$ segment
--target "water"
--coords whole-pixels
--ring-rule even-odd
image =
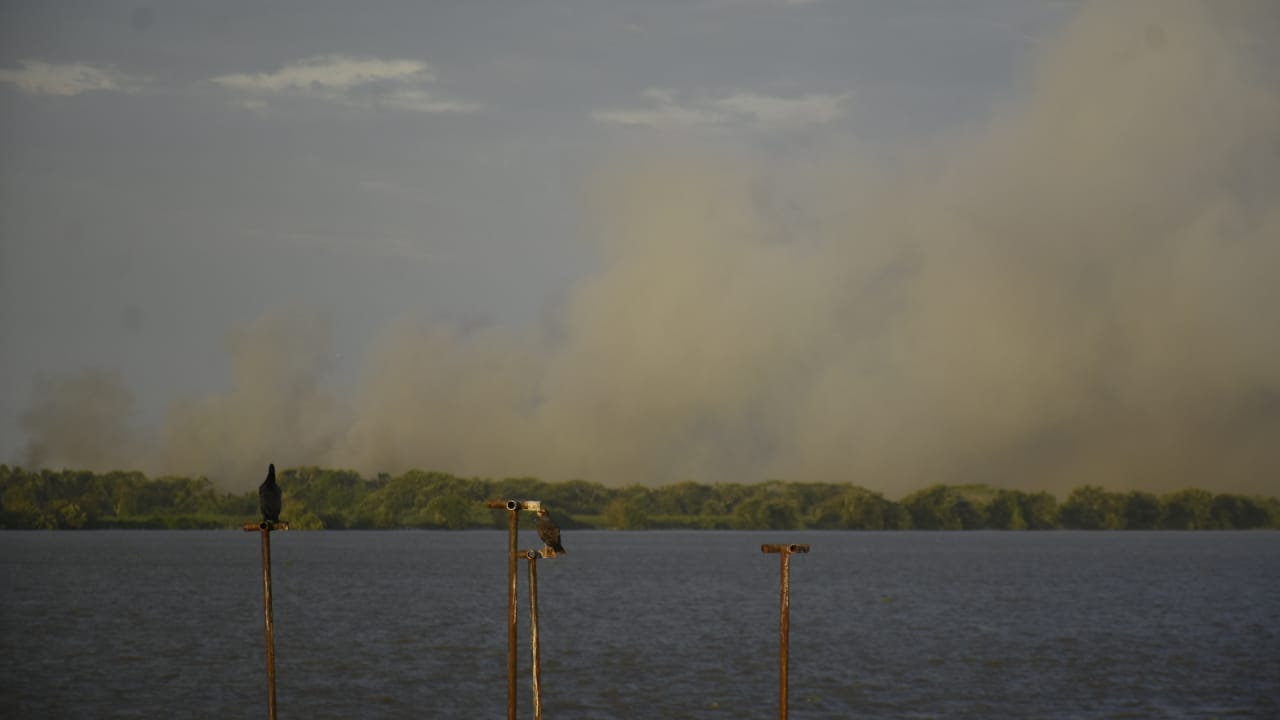
[[[791,718],[1277,718],[1280,710],[1280,533],[1119,533],[565,532],[568,555],[538,563],[545,714],[549,720],[776,718],[779,558],[758,551],[763,542],[808,542],[814,550],[792,560]],[[239,532],[7,532],[0,533],[0,716],[8,718],[262,717],[266,705],[258,535]],[[272,536],[280,718],[505,718],[506,597],[504,532],[283,532]],[[528,645],[521,645],[520,717],[530,717]],[[521,562],[521,638],[527,644],[526,565]],[[521,547],[534,547],[533,533],[524,533]]]

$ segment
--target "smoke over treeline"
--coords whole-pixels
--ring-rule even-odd
[[[1280,493],[1280,204],[1280,94],[1271,42],[1280,20],[1273,3],[1152,3],[1092,4],[1043,48],[1016,101],[993,109],[985,126],[938,142],[893,164],[852,162],[789,173],[782,193],[802,204],[771,202],[771,173],[747,159],[683,153],[612,163],[596,177],[589,213],[600,267],[570,295],[551,332],[455,328],[401,319],[369,353],[362,382],[350,395],[325,384],[326,327],[306,316],[271,313],[233,338],[234,388],[225,395],[179,402],[155,435],[127,431],[130,393],[107,372],[42,382],[24,424],[31,437],[24,463],[203,474],[236,489],[256,482],[267,460],[392,472],[418,466],[468,475],[578,477],[614,484],[738,480],[847,481],[895,495],[934,483],[978,482],[1059,492],[1086,483],[1159,492],[1190,485],[1241,492]]]

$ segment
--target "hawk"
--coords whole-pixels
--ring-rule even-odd
[[[546,546],[550,548],[558,554],[566,552],[561,543],[560,538],[560,530],[551,519],[548,512],[544,509],[538,509],[537,530],[540,538]]]

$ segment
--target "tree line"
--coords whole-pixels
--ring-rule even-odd
[[[1094,484],[1073,489],[1061,502],[1048,492],[1028,492],[981,485],[933,485],[896,500],[854,484],[768,481],[753,484],[684,482],[657,487],[634,485],[616,488],[582,480],[549,482],[530,477],[495,479],[458,477],[445,473],[413,470],[394,477],[385,473],[367,479],[354,471],[301,466],[278,473],[285,495],[284,519],[295,529],[505,528],[506,512],[486,509],[485,500],[492,498],[539,499],[563,528],[665,529],[1038,530],[1063,529],[1151,530],[1280,529],[1280,499],[1190,488],[1161,495],[1142,491],[1112,492]],[[257,492],[232,493],[218,490],[207,478],[147,477],[139,472],[109,472],[30,470],[0,464],[0,529],[148,528],[235,528],[257,519]]]

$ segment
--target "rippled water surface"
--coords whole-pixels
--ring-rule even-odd
[[[810,542],[813,551],[792,562],[791,718],[1154,718],[1280,718],[1280,533],[1113,533],[565,532],[568,555],[538,563],[545,718],[549,720],[776,718],[779,557],[760,553],[761,542]],[[257,534],[237,532],[7,532],[0,533],[0,716],[18,718],[179,717],[262,717],[266,709],[259,540]],[[272,536],[280,718],[503,718],[506,705],[506,536],[502,532],[282,532]],[[526,567],[521,563],[521,717],[530,717]]]

